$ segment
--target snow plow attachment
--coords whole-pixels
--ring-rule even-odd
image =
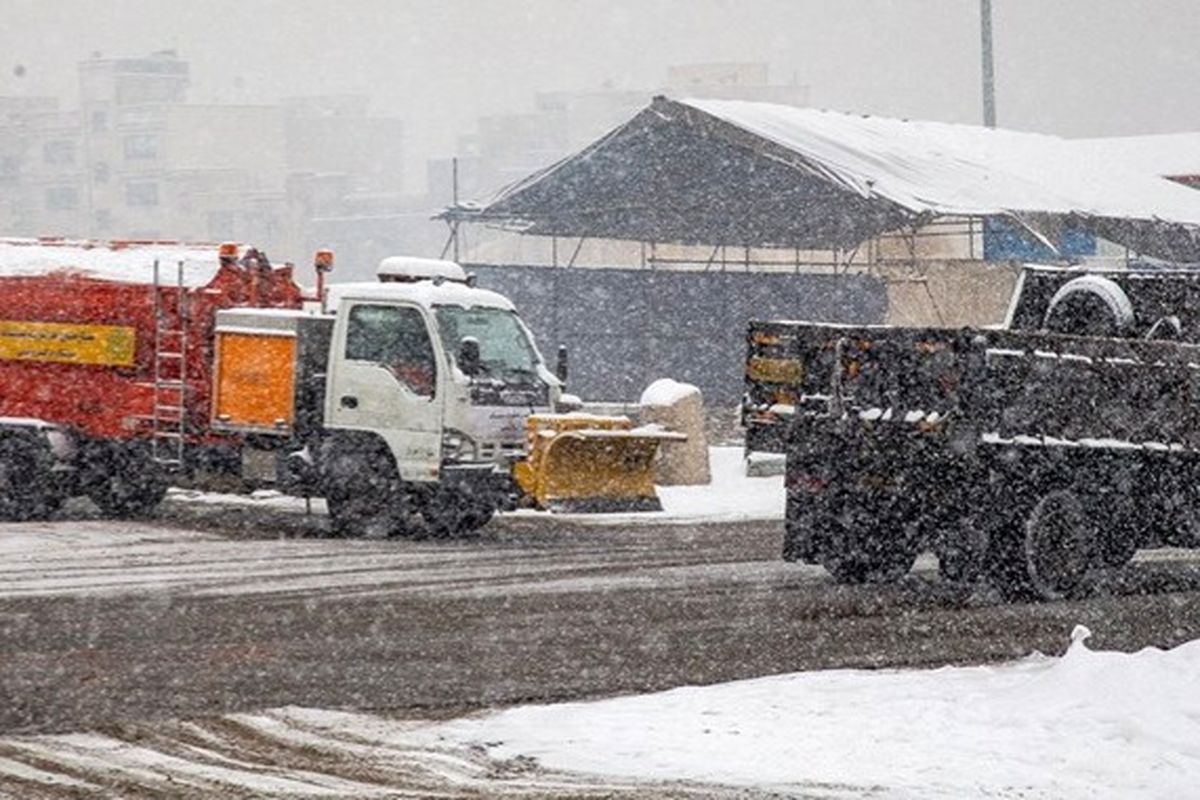
[[[650,428],[633,429],[629,418],[576,414],[545,414],[528,417],[526,436],[527,457],[513,466],[513,477],[522,490],[538,507],[554,511],[585,512],[653,511],[662,509],[654,487],[654,457],[662,440],[686,440],[683,435]]]

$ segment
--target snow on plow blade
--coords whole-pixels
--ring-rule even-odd
[[[654,485],[654,458],[660,443],[665,440],[685,440],[683,435],[649,427],[634,429],[628,418],[578,414],[530,416],[527,422],[527,458],[514,466],[514,478],[523,491],[538,507],[555,511],[587,512],[654,511],[662,509]]]

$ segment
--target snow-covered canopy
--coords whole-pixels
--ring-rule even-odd
[[[220,266],[217,245],[102,243],[79,240],[10,239],[0,239],[0,276],[33,276],[60,273],[69,273],[101,280],[129,283],[153,283],[154,262],[159,262],[162,284],[176,284],[178,263],[183,262],[183,285],[190,287],[205,286],[213,280]]]
[[[1113,162],[1138,169],[1149,174],[1175,178],[1194,178],[1200,175],[1200,131],[1165,134],[1111,137],[1075,140],[1076,144],[1090,150],[1096,162]]]
[[[657,99],[633,119],[576,154],[505,189],[469,217],[512,225],[528,233],[706,244],[770,245],[809,248],[851,247],[880,232],[921,224],[937,216],[1007,216],[1033,228],[1068,219],[1151,255],[1188,261],[1200,258],[1200,193],[1153,175],[1134,160],[1098,156],[1092,148],[1060,137],[945,123],[907,121],[745,101]]]

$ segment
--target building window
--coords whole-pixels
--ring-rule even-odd
[[[73,164],[75,160],[75,145],[73,141],[67,140],[54,140],[43,143],[43,159],[46,164],[67,165]]]
[[[150,181],[126,183],[126,205],[133,207],[157,206],[159,202],[158,183]]]
[[[46,191],[46,208],[49,210],[72,210],[77,208],[79,203],[79,195],[76,187],[64,186],[58,187],[49,187]]]
[[[91,117],[92,123],[92,130],[96,132],[108,131],[108,116],[106,111],[102,110],[94,110]]]
[[[105,162],[96,162],[93,167],[93,179],[96,184],[104,184],[108,182],[110,175],[109,165]]]
[[[125,158],[129,160],[150,160],[158,157],[158,137],[153,134],[135,134],[124,137],[124,150]]]

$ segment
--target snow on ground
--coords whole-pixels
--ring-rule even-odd
[[[290,707],[205,721],[145,723],[112,732],[0,737],[0,794],[8,778],[37,785],[123,786],[161,792],[169,787],[284,797],[440,796],[509,797],[606,796],[659,797],[675,787],[689,787],[686,797],[740,797],[722,786],[783,798],[1047,798],[1062,799],[1195,797],[1200,780],[1200,639],[1168,651],[1148,649],[1132,654],[1089,650],[1081,627],[1064,658],[1037,656],[1004,665],[900,671],[839,670],[793,674],[598,701],[527,707],[443,722],[420,722],[352,712]]]
[[[658,512],[553,514],[554,518],[600,524],[645,522],[657,524],[670,523],[725,522],[748,520],[778,520],[783,518],[785,502],[783,476],[750,477],[746,476],[743,447],[719,446],[709,448],[711,483],[699,486],[656,486],[663,510]],[[169,496],[170,502],[236,504],[285,511],[303,512],[304,500],[265,490],[248,496],[191,492],[173,490]],[[523,510],[512,513],[522,517],[546,517],[550,512]],[[313,500],[313,509],[323,511],[323,500]]]
[[[576,520],[583,523],[610,524],[615,522],[628,523],[670,523],[725,522],[756,520],[780,520],[784,517],[785,499],[783,476],[748,477],[745,470],[744,451],[741,447],[719,446],[709,448],[711,483],[699,486],[661,486],[655,487],[664,510],[656,512],[589,514],[554,514],[556,518]],[[519,514],[538,515],[546,512],[525,512]]]
[[[1083,798],[1182,798],[1200,793],[1200,639],[1166,652],[1149,648],[1133,654],[1089,650],[1083,643],[1087,629],[1079,628],[1064,658],[1034,657],[1007,665],[913,671],[834,671],[802,673],[594,702],[527,707],[441,725],[435,734],[464,745],[484,745],[494,758],[532,757],[549,769],[654,779],[680,779],[792,791],[818,787],[854,787],[871,796],[926,798],[1010,797]]]

